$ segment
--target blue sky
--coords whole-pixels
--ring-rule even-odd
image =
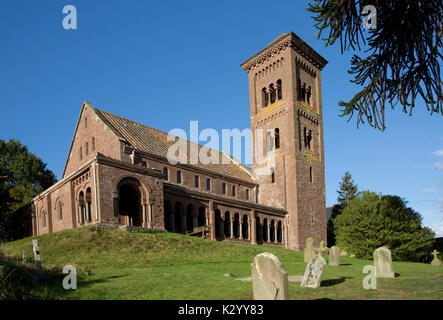
[[[350,53],[341,54],[339,46],[325,48],[322,42],[316,39],[312,19],[306,10],[307,1],[153,1],[71,1],[37,1],[1,0],[0,5],[0,139],[18,139],[47,163],[49,167],[60,179],[83,100],[89,101],[96,107],[167,132],[173,128],[189,129],[189,120],[198,120],[200,129],[213,128],[220,132],[224,128],[249,128],[249,106],[247,73],[238,65],[283,33],[293,31],[329,61],[322,73],[327,206],[335,203],[339,180],[349,170],[360,189],[398,195],[409,201],[409,205],[422,214],[424,223],[443,236],[443,120],[441,115],[430,116],[421,102],[416,106],[413,117],[403,114],[399,108],[387,111],[387,130],[381,132],[364,125],[357,129],[355,119],[348,122],[339,116],[338,101],[349,99],[359,89],[349,83]],[[62,29],[63,7],[70,4],[77,8],[78,27],[75,31]]]

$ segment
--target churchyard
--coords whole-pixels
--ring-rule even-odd
[[[254,245],[225,243],[171,233],[161,232],[130,232],[119,230],[99,230],[92,227],[70,230],[39,236],[38,241],[43,271],[46,275],[46,282],[32,284],[26,292],[26,297],[42,299],[219,299],[250,300],[254,298],[252,281],[250,281],[254,258],[264,252],[274,255],[280,263],[287,275],[287,299],[443,299],[443,267],[429,264],[405,262],[392,262],[394,278],[377,278],[377,289],[363,289],[363,279],[369,275],[362,272],[365,266],[374,266],[374,261],[357,259],[346,256],[337,256],[337,249],[330,248],[334,261],[330,261],[329,254],[325,254],[327,248],[321,248],[311,259],[320,259],[312,269],[319,267],[324,268],[318,288],[305,287],[301,285],[303,277],[308,270],[304,252],[291,251],[282,248]],[[32,237],[1,245],[0,249],[9,257],[15,257],[19,266],[22,262],[23,251],[27,252],[27,267],[35,271]],[[62,271],[65,265],[74,265],[78,274],[77,289],[65,290],[61,284],[65,275]],[[319,251],[323,252],[322,257],[318,258]],[[264,269],[258,269],[262,275]]]

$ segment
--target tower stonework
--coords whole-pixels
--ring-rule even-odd
[[[321,71],[328,62],[292,32],[280,36],[265,48],[241,64],[242,68],[249,73],[250,116],[253,142],[253,178],[259,185],[258,200],[260,204],[284,209],[288,212],[287,219],[287,227],[288,245],[290,249],[303,250],[307,237],[313,237],[316,245],[326,238],[325,190],[323,128],[321,85]]]

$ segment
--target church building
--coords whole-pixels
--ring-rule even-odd
[[[168,151],[175,142],[169,141],[166,133],[96,108],[87,102],[83,104],[61,180],[34,198],[32,204],[32,234],[37,235],[94,224],[127,228],[138,227],[161,231],[204,235],[213,240],[279,246],[296,250],[304,249],[306,237],[313,237],[316,245],[326,238],[325,189],[322,102],[321,93],[321,71],[328,62],[291,31],[280,36],[262,50],[240,65],[248,73],[253,155],[252,169],[247,167],[226,153],[218,151],[187,141],[188,151],[194,147],[210,154],[218,159],[218,163],[171,163],[168,159]],[[261,154],[272,155],[272,167],[260,158]]]

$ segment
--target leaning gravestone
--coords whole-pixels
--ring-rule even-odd
[[[332,266],[339,266],[340,250],[338,247],[334,246],[332,246],[329,250],[329,265]]]
[[[375,250],[373,254],[375,269],[376,267],[376,277],[379,278],[394,278],[395,276],[393,269],[391,254],[391,252],[388,248],[383,246]]]
[[[434,257],[431,263],[431,265],[436,266],[443,266],[443,263],[438,259],[437,255],[439,252],[438,253],[435,249],[433,252]]]
[[[319,288],[320,286],[323,274],[326,268],[326,262],[324,258],[319,254],[307,265],[301,285],[301,287]]]
[[[32,241],[33,245],[33,249],[36,265],[36,269],[37,277],[40,277],[42,272],[40,254],[40,252],[37,239],[33,239]]]
[[[311,262],[316,256],[314,245],[314,241],[313,238],[309,237],[306,240],[306,246],[304,250],[304,262],[307,263]]]
[[[268,253],[261,253],[255,257],[251,266],[251,275],[253,290],[253,296],[254,300],[288,300],[288,276],[279,260],[275,255]]]

